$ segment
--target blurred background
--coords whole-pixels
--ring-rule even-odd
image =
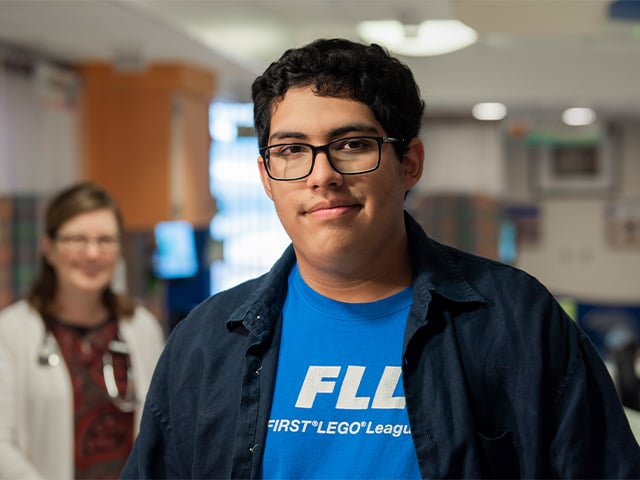
[[[40,207],[51,193],[77,179],[93,179],[109,189],[121,204],[127,225],[126,255],[119,281],[171,327],[206,296],[267,270],[288,242],[259,183],[256,165],[257,145],[252,126],[250,82],[287,48],[300,46],[322,36],[381,42],[413,69],[427,105],[422,136],[427,147],[424,179],[410,195],[406,204],[434,239],[523,268],[546,284],[609,359],[627,358],[622,353],[640,337],[640,2],[629,0],[321,0],[0,0],[0,307],[21,296],[34,274]]]

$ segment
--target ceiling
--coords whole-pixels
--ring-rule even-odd
[[[539,111],[552,112],[571,106],[591,106],[604,115],[640,115],[640,17],[633,20],[610,19],[609,0],[242,0],[0,0],[0,43],[33,51],[71,64],[88,60],[106,60],[128,65],[162,61],[182,61],[218,71],[220,84],[219,95],[228,99],[249,101],[251,80],[287,48],[304,44],[316,38],[336,36],[357,39],[355,25],[360,20],[397,19],[418,23],[428,18],[456,18],[478,30],[480,41],[471,47],[444,56],[402,59],[413,69],[430,112],[469,112],[473,104],[482,101],[499,101],[505,103],[511,112]]]

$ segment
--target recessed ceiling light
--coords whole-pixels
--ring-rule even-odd
[[[368,42],[380,44],[395,53],[407,56],[429,56],[440,55],[453,52],[469,46],[476,42],[478,37],[477,32],[458,20],[428,20],[419,24],[409,25],[393,20],[387,21],[367,21],[359,23],[357,30],[361,38]]]
[[[507,109],[505,105],[501,103],[491,102],[487,102],[485,103],[479,103],[475,105],[472,109],[472,115],[478,120],[499,120],[503,119],[506,115]]]
[[[565,110],[562,115],[562,119],[565,124],[571,126],[579,126],[590,125],[594,123],[596,118],[596,115],[593,109],[589,108],[581,107],[573,107]]]

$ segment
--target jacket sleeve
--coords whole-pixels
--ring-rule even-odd
[[[121,479],[174,479],[187,478],[187,476],[181,469],[172,428],[169,421],[168,406],[168,378],[169,356],[167,348],[161,356],[153,376],[144,407],[139,432],[127,462],[121,474]]]
[[[142,419],[141,429],[127,462],[121,474],[121,479],[174,479],[187,478],[179,469],[178,457],[172,441],[171,429],[154,408],[153,402],[147,401]]]
[[[558,477],[565,478],[640,478],[640,449],[632,432],[613,382],[609,373],[595,348],[584,332],[565,317],[556,319],[561,323],[564,319],[571,325],[567,328],[573,348],[569,348],[570,354],[564,375],[554,398],[555,426],[550,446],[551,465]],[[564,317],[563,313],[558,313],[556,317]]]

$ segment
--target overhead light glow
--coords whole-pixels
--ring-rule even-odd
[[[589,125],[593,124],[596,118],[596,115],[593,109],[589,108],[579,107],[575,107],[573,108],[569,108],[564,111],[562,115],[562,119],[565,124],[571,126],[582,126]]]
[[[428,20],[416,25],[405,25],[398,21],[392,20],[388,21],[369,21],[361,22],[357,28],[358,33],[362,39],[371,43],[377,43],[387,48],[394,53],[407,56],[432,56],[450,53],[469,46],[476,42],[478,37],[477,32],[458,20]]]
[[[478,120],[499,120],[503,119],[506,115],[507,109],[505,105],[501,103],[489,102],[485,103],[479,103],[475,105],[472,109],[472,115]]]

